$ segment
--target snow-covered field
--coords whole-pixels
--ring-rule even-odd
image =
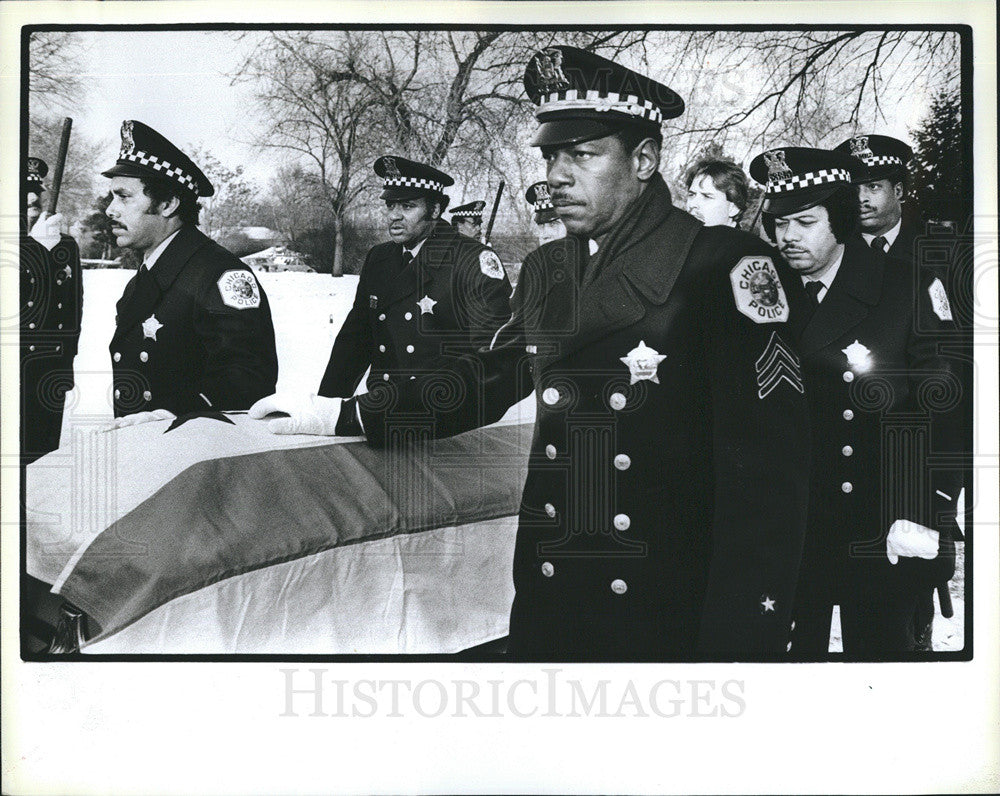
[[[337,333],[352,304],[358,280],[357,276],[332,277],[324,274],[285,272],[257,274],[271,304],[279,362],[278,389],[311,392],[317,389]],[[63,432],[65,436],[70,423],[89,425],[112,418],[110,353],[108,348],[114,329],[115,306],[132,271],[91,269],[84,271],[84,316],[79,352],[75,362],[77,388],[68,397]],[[955,614],[948,620],[937,613],[934,626],[934,650],[961,650],[964,643],[964,545],[959,545],[959,569],[951,589]],[[840,651],[839,615],[834,615],[831,651]]]

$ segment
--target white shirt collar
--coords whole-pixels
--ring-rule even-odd
[[[147,269],[151,270],[165,249],[180,231],[180,227],[168,236],[156,247],[147,255],[143,262]]]
[[[820,291],[818,298],[821,299],[832,285],[842,262],[844,249],[842,246],[840,254],[831,267],[819,278],[815,278],[803,275],[801,278],[804,286],[810,282],[819,281],[823,286]]]
[[[404,247],[404,251],[407,251],[411,253],[413,259],[415,260],[419,252],[427,238],[423,238],[416,245],[411,248]]]
[[[882,235],[887,241],[887,248],[892,246],[899,234],[901,227],[901,217],[892,228]],[[862,232],[862,236],[866,243],[870,246],[872,241],[878,235]]]

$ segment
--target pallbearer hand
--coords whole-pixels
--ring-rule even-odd
[[[314,394],[279,392],[259,400],[249,410],[249,417],[253,419],[263,419],[268,415],[274,413],[286,413],[288,417],[271,419],[268,424],[269,432],[276,434],[296,434],[332,436],[336,435],[336,426],[339,416],[342,399],[322,397]]]

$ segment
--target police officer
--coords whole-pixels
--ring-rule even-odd
[[[749,200],[749,190],[747,178],[741,167],[730,161],[711,159],[701,159],[691,166],[685,176],[685,184],[688,190],[686,210],[707,225],[738,226]]]
[[[482,214],[485,207],[485,201],[478,200],[453,208],[451,212],[451,221],[456,231],[460,234],[478,241],[482,241]]]
[[[525,72],[525,85],[541,125],[533,142],[545,157],[552,201],[570,234],[529,254],[521,271],[512,321],[497,332],[488,351],[460,359],[453,371],[466,388],[459,406],[431,406],[439,436],[498,419],[509,405],[535,388],[537,417],[512,569],[516,593],[510,620],[510,649],[519,660],[614,660],[769,659],[784,656],[805,520],[808,457],[806,408],[798,361],[787,332],[789,312],[771,248],[755,237],[722,227],[709,229],[673,204],[659,171],[660,122],[681,114],[684,102],[671,89],[603,58],[571,47],[550,47],[534,55]],[[391,441],[378,433],[393,414],[430,404],[419,379],[401,384],[390,406],[369,393],[337,411],[358,409],[369,440],[378,445]],[[336,412],[272,420],[328,430]]]
[[[799,279],[784,280],[794,315],[799,308],[798,343],[811,410],[814,446],[808,531],[796,604],[792,654],[806,660],[824,659],[827,655],[833,605],[839,605],[845,654],[868,660],[897,659],[914,647],[912,619],[918,594],[951,575],[954,566],[955,508],[961,477],[959,470],[935,471],[927,467],[931,436],[942,440],[961,433],[956,410],[961,390],[951,364],[938,353],[939,336],[953,326],[948,298],[940,278],[917,274],[910,264],[867,245],[858,233],[859,207],[856,183],[871,180],[862,163],[844,152],[791,147],[766,151],[751,162],[751,176],[766,187],[762,223]]]
[[[541,245],[566,236],[566,230],[552,203],[548,183],[543,180],[530,186],[525,193],[525,199],[534,211],[534,222],[538,227],[537,232],[538,240]]]
[[[115,332],[110,344],[113,370],[115,427],[193,413],[246,409],[258,399],[274,391],[278,368],[273,327],[267,297],[250,268],[198,230],[199,198],[213,195],[215,189],[198,167],[163,136],[140,121],[126,120],[121,127],[121,150],[116,164],[102,174],[111,179],[112,200],[107,210],[118,246],[134,250],[144,261],[118,301]]]
[[[915,258],[915,243],[919,227],[917,218],[904,217],[903,211],[907,187],[907,165],[913,155],[911,148],[904,142],[889,136],[869,134],[856,136],[846,140],[836,147],[836,151],[851,155],[861,160],[867,168],[867,178],[858,184],[860,207],[860,225],[862,237],[868,245],[902,259]]]
[[[21,410],[21,447],[22,463],[27,464],[59,446],[66,392],[74,387],[73,360],[77,350],[81,327],[83,288],[79,250],[73,238],[60,233],[61,214],[49,215],[41,210],[41,198],[48,166],[41,158],[31,157],[26,160],[21,183],[23,214],[20,247],[20,319],[22,399]]]
[[[396,392],[409,381],[423,385],[426,378],[440,378],[442,390],[454,383],[453,368],[460,367],[462,357],[488,345],[499,327],[510,317],[510,284],[498,255],[478,241],[460,234],[440,217],[449,202],[444,190],[454,179],[436,168],[396,156],[383,156],[374,163],[375,174],[382,179],[390,241],[371,248],[361,271],[355,301],[337,337],[317,396],[276,395],[254,407],[251,416],[261,416],[275,410],[290,413],[292,417],[270,423],[277,433],[335,433],[383,438],[394,423],[389,419],[379,419],[378,429],[365,422],[363,429],[356,409],[339,414],[339,399],[351,398],[369,366],[368,391],[378,396]],[[482,424],[471,416],[467,420],[469,428]],[[404,436],[415,427],[407,420]]]

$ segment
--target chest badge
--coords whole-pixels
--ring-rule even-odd
[[[852,344],[842,350],[847,359],[848,366],[853,370],[865,371],[871,366],[871,351],[856,339]]]
[[[369,305],[370,309],[376,309],[378,306],[378,297],[375,295],[369,295]]]
[[[644,341],[640,341],[639,345],[631,350],[627,356],[618,358],[629,367],[631,376],[630,385],[642,380],[649,380],[659,385],[657,370],[659,365],[666,357],[646,345]]]
[[[73,276],[71,267],[68,263],[62,270],[65,276],[66,280],[72,279],[72,275]]]
[[[420,308],[421,312],[421,315],[426,314],[434,314],[433,308],[438,302],[425,295],[423,298],[416,302]]]
[[[159,329],[163,328],[163,325],[156,318],[154,313],[142,323],[144,339],[149,337],[155,341],[158,340],[156,336]]]

